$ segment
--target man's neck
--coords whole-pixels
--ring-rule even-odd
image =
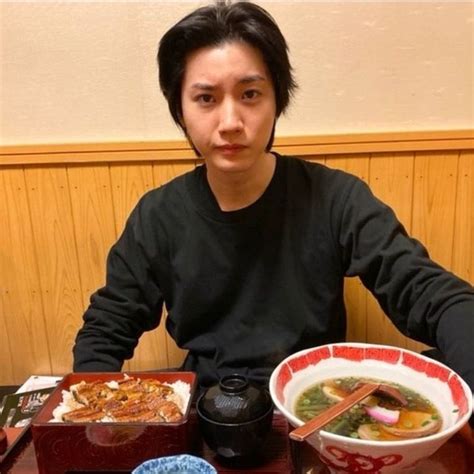
[[[260,159],[252,169],[244,172],[230,173],[220,172],[207,168],[207,178],[211,189],[216,199],[219,206],[222,211],[235,211],[249,206],[258,200],[266,190],[273,176],[275,170],[276,162],[275,156],[268,152],[261,161]]]

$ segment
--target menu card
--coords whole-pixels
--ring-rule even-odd
[[[18,428],[27,426],[33,416],[44,403],[62,377],[42,376],[33,375],[13,394],[7,395],[3,398],[0,413],[0,427],[16,427]]]

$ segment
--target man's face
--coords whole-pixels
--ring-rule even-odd
[[[183,116],[182,123],[189,138],[205,160],[210,172],[249,172],[263,157],[271,135],[276,116],[276,110],[274,90],[271,78],[259,51],[245,43],[233,42],[223,44],[217,47],[205,47],[190,54],[187,59],[181,94]]]

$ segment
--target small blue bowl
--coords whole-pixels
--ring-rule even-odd
[[[159,458],[146,461],[132,471],[132,474],[159,474],[163,473],[178,474],[218,474],[215,468],[203,459],[190,455],[184,454],[182,455],[178,455]]]

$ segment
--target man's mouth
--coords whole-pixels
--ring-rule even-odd
[[[222,145],[215,147],[222,153],[229,154],[233,154],[238,152],[246,148],[244,145],[236,144],[225,144],[227,145]]]

